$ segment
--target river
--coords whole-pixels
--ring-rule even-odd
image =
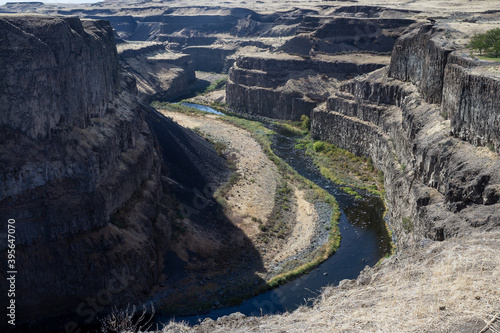
[[[355,279],[366,265],[373,266],[390,251],[390,239],[383,220],[384,206],[380,198],[358,190],[364,199],[358,200],[342,191],[339,186],[321,175],[319,171],[313,164],[311,158],[301,150],[295,148],[297,136],[292,135],[271,124],[265,124],[277,132],[272,137],[272,147],[275,154],[284,160],[302,176],[312,181],[335,197],[339,204],[342,214],[339,223],[342,238],[340,246],[336,253],[311,272],[302,276],[279,287],[244,301],[240,305],[232,307],[215,309],[209,312],[192,316],[176,316],[175,321],[185,321],[191,324],[196,324],[206,318],[213,319],[236,312],[240,312],[247,316],[256,316],[281,313],[287,311],[293,311],[301,305],[311,305],[324,287],[337,284],[344,279]],[[195,104],[189,105],[210,113],[206,106],[199,107]],[[157,321],[166,322],[173,318],[159,317]]]

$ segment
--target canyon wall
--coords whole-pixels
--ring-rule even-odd
[[[443,114],[451,120],[451,130],[453,135],[469,142],[475,145],[486,146],[500,153],[500,101],[499,97],[500,85],[500,75],[490,71],[485,72],[484,68],[477,66],[462,66],[454,62],[452,57],[446,69],[444,75],[445,84],[443,88],[443,97],[442,110]]]
[[[148,100],[155,99],[168,100],[175,99],[190,92],[190,86],[196,79],[194,65],[191,56],[187,54],[177,53],[172,52],[166,49],[166,45],[162,43],[122,43],[118,45],[118,51],[124,70],[136,80],[138,91]]]
[[[167,7],[161,3],[149,3],[125,4],[118,2],[109,2],[83,6],[67,7],[40,3],[22,4],[10,3],[4,6],[0,6],[0,13],[20,13],[30,11],[40,14],[74,16],[110,21],[117,37],[122,40],[137,42],[161,42],[171,50],[184,54],[191,54],[194,68],[203,71],[226,72],[233,63],[225,61],[239,49],[251,45],[257,48],[269,49],[274,47],[277,38],[291,37],[295,34],[300,23],[305,16],[318,14],[317,10],[294,8],[274,12],[258,13],[251,9],[214,6],[197,6],[189,5],[182,7]],[[126,52],[121,55],[127,59],[132,57],[131,52]]]
[[[378,169],[384,172],[386,195],[390,219],[400,246],[415,246],[425,237],[437,240],[468,232],[471,228],[491,229],[500,225],[499,203],[500,197],[500,178],[497,171],[500,166],[499,156],[486,148],[479,148],[460,139],[466,139],[473,143],[479,143],[469,138],[474,135],[488,136],[488,142],[498,142],[497,128],[494,124],[498,117],[498,79],[488,72],[488,66],[453,52],[447,45],[443,37],[444,31],[429,25],[424,25],[398,40],[393,51],[390,67],[377,70],[365,77],[356,78],[341,85],[338,92],[332,95],[327,102],[312,112],[311,135],[316,139],[326,140],[360,155],[370,156]],[[471,73],[471,78],[457,77],[459,73]],[[482,88],[485,98],[480,98],[478,87]]]
[[[234,233],[228,236],[217,221],[218,206],[212,196],[216,188],[226,181],[230,173],[225,159],[218,155],[211,143],[144,104],[138,92],[142,83],[121,69],[112,31],[108,22],[44,16],[10,16],[0,16],[0,63],[7,74],[0,77],[0,98],[4,103],[0,110],[0,216],[3,221],[15,220],[16,240],[16,329],[23,331],[77,331],[96,324],[115,307],[124,308],[150,300],[156,303],[172,301],[169,297],[184,292],[177,284],[179,275],[185,274],[188,261],[199,255],[197,246],[208,239],[238,238],[239,229],[233,227]],[[156,45],[129,47],[121,63],[129,70],[130,60],[145,56],[155,75],[176,75],[175,67],[193,73],[188,55],[170,54]],[[197,242],[179,242],[179,236],[185,226],[204,231]],[[234,242],[228,241],[203,257],[222,258],[221,253],[232,253]],[[7,258],[7,241],[0,243],[1,254]],[[180,260],[172,248],[188,255]],[[175,93],[175,88],[165,86],[165,93]],[[2,281],[7,282],[4,269],[0,274]],[[5,319],[7,306],[1,310]],[[2,320],[1,329],[8,322]]]
[[[416,21],[409,19],[387,18],[368,18],[328,16],[313,15],[304,17],[297,30],[297,35],[285,42],[279,49],[285,52],[293,54],[310,55],[314,53],[322,53],[333,54],[343,52],[357,52],[364,51],[382,53],[386,53],[391,52],[396,41],[404,32],[408,26],[416,23]]]
[[[231,67],[227,65],[227,59],[236,52],[238,46],[234,45],[230,46],[222,45],[216,46],[213,45],[209,46],[191,46],[183,48],[183,51],[191,56],[193,60],[193,65],[196,70],[204,71],[209,72],[216,72],[218,73],[227,72],[229,67]]]
[[[408,81],[416,85],[426,102],[441,105],[443,117],[451,119],[451,130],[453,135],[476,145],[488,145],[494,150],[499,151],[500,129],[500,101],[497,96],[500,88],[500,76],[493,71],[488,70],[488,63],[476,60],[458,52],[452,52],[453,48],[448,45],[445,35],[446,31],[427,24],[409,33],[398,40],[394,50],[388,72],[388,76],[402,81]]]
[[[16,288],[17,327],[37,322],[52,328],[56,321],[52,319],[70,315],[80,323],[95,321],[97,313],[113,305],[123,305],[144,297],[157,279],[156,249],[154,243],[153,222],[163,225],[163,230],[168,234],[168,221],[156,218],[156,205],[162,193],[160,178],[161,161],[156,149],[153,135],[143,119],[143,112],[134,95],[135,85],[131,78],[121,78],[112,31],[109,23],[101,21],[82,21],[78,19],[34,16],[2,16],[0,20],[0,60],[3,73],[0,79],[1,118],[0,129],[0,215],[4,221],[15,218],[17,275]],[[1,250],[5,257],[7,243],[3,241]],[[98,303],[92,311],[89,302]],[[5,270],[0,274],[5,281]]]
[[[383,57],[366,55],[360,56],[331,56],[323,55],[307,58],[285,54],[266,54],[246,55],[237,59],[231,68],[226,86],[226,98],[228,106],[236,112],[241,113],[283,119],[299,120],[302,115],[309,115],[311,110],[320,103],[325,101],[335,86],[336,81],[370,72],[387,64],[387,59]]]
[[[338,82],[363,74],[368,73],[389,64],[389,60],[383,55],[391,51],[398,37],[417,22],[409,19],[355,18],[316,15],[314,16],[305,16],[298,26],[296,35],[277,49],[282,52],[262,53],[243,56],[236,60],[230,71],[226,91],[227,104],[236,112],[282,119],[297,120],[303,115],[309,115],[312,109],[326,100],[337,87]]]
[[[112,33],[111,27],[101,21],[81,21],[76,18],[68,18],[63,23],[56,19],[41,23],[37,18],[20,19],[13,17],[0,21],[2,33],[1,45],[3,74],[0,80],[0,87],[2,91],[0,113],[0,124],[22,132],[32,138],[47,138],[57,126],[64,127],[76,126],[80,128],[87,127],[91,118],[104,115],[119,83],[116,50],[113,40],[109,37]],[[94,83],[81,87],[80,81],[91,80]],[[9,59],[12,49],[17,53],[14,59]],[[39,109],[54,109],[50,112],[40,113]],[[44,72],[45,75],[33,76],[35,71]],[[55,97],[52,92],[60,92]],[[73,103],[66,103],[69,99]],[[73,80],[67,80],[70,76]],[[58,38],[53,36],[63,36]]]

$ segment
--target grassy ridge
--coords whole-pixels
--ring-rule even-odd
[[[484,60],[495,61],[500,62],[500,57],[495,57],[479,56],[475,56],[478,58]]]

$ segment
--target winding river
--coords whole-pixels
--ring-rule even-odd
[[[311,305],[315,297],[321,293],[321,289],[329,285],[335,285],[344,279],[355,279],[366,265],[373,266],[385,255],[390,251],[390,238],[386,231],[383,219],[384,206],[380,198],[361,192],[363,199],[357,200],[340,190],[338,185],[323,177],[313,164],[311,158],[302,151],[295,148],[297,136],[288,134],[272,124],[265,124],[273,129],[276,133],[272,138],[272,147],[275,153],[303,176],[312,181],[333,195],[337,200],[342,212],[339,224],[342,238],[340,247],[335,254],[311,272],[275,289],[246,300],[238,306],[215,309],[207,313],[191,316],[176,316],[176,320],[196,324],[206,318],[213,319],[236,312],[240,312],[247,316],[256,316],[281,313],[287,311],[293,311],[301,305]],[[189,106],[198,108],[210,112],[206,106],[199,106],[191,104]],[[169,321],[170,319],[160,317],[158,321]]]

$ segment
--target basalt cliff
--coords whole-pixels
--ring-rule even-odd
[[[124,71],[126,72],[136,80],[138,90],[144,100],[171,100],[190,93],[190,86],[196,79],[192,58],[189,54],[174,53],[166,49],[166,45],[162,43],[121,43],[117,45],[118,52]]]
[[[105,289],[112,282],[117,293],[102,295],[101,303],[118,304],[132,297],[140,297],[156,279],[155,249],[151,242],[156,204],[162,193],[160,178],[160,158],[155,148],[153,136],[144,120],[133,93],[134,83],[121,76],[111,26],[103,21],[81,21],[77,18],[52,18],[7,16],[0,19],[2,76],[0,80],[2,105],[0,114],[2,143],[0,215],[5,219],[15,219],[18,272],[16,288],[17,297],[18,325],[77,312],[91,320],[103,307],[98,300],[94,310],[88,307],[87,297]],[[117,215],[121,208],[125,214],[122,220]],[[132,228],[120,228],[129,222]]]
[[[240,113],[283,119],[299,120],[302,115],[310,116],[311,110],[321,103],[325,102],[332,92],[337,89],[338,82],[370,72],[387,65],[389,60],[384,54],[391,51],[397,38],[416,21],[408,19],[383,19],[351,18],[324,16],[306,16],[298,26],[297,34],[277,49],[282,53],[249,54],[239,57],[231,68],[228,79],[226,100],[229,107]]]
[[[430,24],[404,21],[407,32],[395,41],[391,57],[385,63],[383,55],[357,54],[343,55],[311,54],[309,42],[306,57],[280,53],[240,57],[231,68],[226,91],[226,101],[237,112],[281,119],[299,120],[302,113],[311,117],[311,138],[327,141],[361,156],[371,157],[377,168],[384,173],[388,214],[400,247],[414,246],[424,239],[440,240],[468,232],[472,228],[492,229],[499,226],[500,179],[497,171],[500,161],[497,155],[500,137],[498,131],[500,118],[498,96],[500,78],[493,69],[495,64],[478,61],[454,49],[445,37],[447,30]],[[338,19],[314,26],[307,36],[303,31],[284,45],[292,45],[297,38],[306,36],[318,46],[322,40],[311,36],[334,35],[343,40],[341,31],[329,29],[332,24],[339,25]],[[402,23],[396,19],[392,28]],[[307,18],[302,25],[308,26]]]
[[[400,246],[412,245],[424,238],[439,240],[470,232],[471,228],[491,229],[500,226],[499,206],[500,190],[498,147],[498,130],[499,114],[498,93],[500,86],[500,79],[496,73],[488,70],[494,64],[475,61],[463,54],[453,51],[444,38],[445,30],[426,24],[412,31],[398,40],[392,53],[390,65],[366,75],[343,83],[335,94],[325,104],[312,111],[312,137],[332,142],[357,154],[371,157],[378,168],[384,172],[388,209]]]
[[[135,80],[120,69],[113,33],[109,22],[72,18],[9,15],[0,17],[0,66],[2,73],[0,80],[0,180],[0,215],[3,221],[15,220],[15,267],[9,270],[17,270],[15,288],[16,328],[28,330],[33,324],[39,330],[73,330],[80,325],[93,324],[114,306],[122,307],[148,299],[170,261],[171,215],[174,209],[173,200],[168,199],[177,189],[190,201],[195,195],[193,189],[214,188],[224,181],[230,171],[209,143],[139,102]],[[7,258],[7,242],[2,241],[2,257]],[[0,276],[6,282],[5,269]],[[203,195],[211,196],[210,190],[206,190]]]

